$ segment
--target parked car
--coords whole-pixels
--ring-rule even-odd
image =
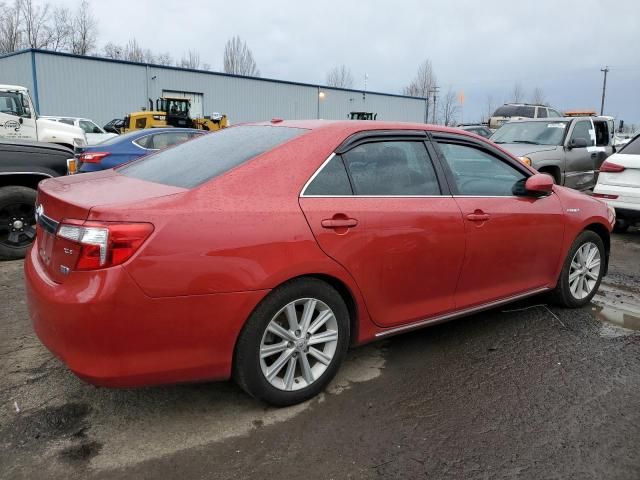
[[[16,140],[20,141],[26,140],[55,143],[70,148],[83,147],[87,145],[86,134],[79,128],[74,126],[62,124],[39,116],[36,111],[28,89],[22,86],[8,85],[0,85],[0,139]]]
[[[468,131],[481,136],[485,138],[490,138],[494,131],[489,128],[485,125],[462,125],[458,127],[463,130]]]
[[[98,145],[79,150],[79,172],[86,172],[96,171],[115,167],[122,164],[201,135],[208,133],[202,130],[175,128],[155,128],[135,131],[112,138]]]
[[[556,119],[530,119],[510,122],[504,125],[492,135],[491,140],[537,170],[552,175],[557,184],[580,190],[587,190],[595,185],[599,168],[606,158],[613,153],[608,121],[599,117],[565,117]]]
[[[552,292],[565,307],[581,307],[590,301],[607,269],[614,212],[599,200],[553,184],[551,176],[538,173],[484,139],[457,129],[419,124],[358,121],[273,121],[269,123],[236,126],[209,134],[112,170],[42,182],[38,190],[38,241],[24,264],[30,318],[40,339],[79,376],[98,385],[128,387],[152,384],[234,378],[250,395],[279,406],[301,402],[319,393],[336,373],[350,345],[356,345],[430,325],[543,292]]]
[[[640,222],[640,135],[637,135],[625,145],[616,153],[609,157],[601,166],[597,184],[594,189],[594,196],[602,199],[615,209],[617,218],[616,225],[616,231],[624,232],[631,226]]]
[[[26,249],[33,241],[35,234],[35,212],[36,189],[39,182],[46,178],[64,176],[75,161],[73,151],[58,145],[29,141],[0,140],[0,260],[10,260],[24,257]]]
[[[122,133],[122,128],[123,128],[125,124],[124,119],[112,119],[111,121],[104,125],[103,129],[107,132],[118,134]]]
[[[504,124],[512,120],[516,120],[530,118],[555,118],[562,117],[562,114],[553,108],[543,105],[536,105],[520,103],[509,103],[497,108],[489,120],[489,127],[493,129],[498,129]]]
[[[72,125],[81,128],[85,133],[87,139],[87,143],[89,146],[98,144],[110,138],[117,136],[117,134],[107,132],[90,119],[74,117],[43,116],[42,118],[59,122],[65,124]]]

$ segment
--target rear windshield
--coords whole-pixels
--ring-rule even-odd
[[[619,150],[619,154],[620,153],[635,155],[640,155],[640,134],[630,141]]]
[[[118,169],[121,174],[148,181],[185,188],[193,188],[221,174],[308,131],[300,128],[261,126],[238,126],[203,135],[195,139],[146,157]]]
[[[518,117],[535,118],[535,107],[531,106],[505,105],[496,109],[493,115],[495,117]]]

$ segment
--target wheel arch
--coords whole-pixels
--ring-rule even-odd
[[[562,185],[562,173],[560,167],[556,165],[544,165],[537,169],[541,173],[546,173],[552,175],[557,185]]]

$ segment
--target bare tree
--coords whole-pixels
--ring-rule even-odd
[[[114,59],[124,59],[124,48],[109,41],[103,48],[103,56],[107,58]]]
[[[22,26],[24,33],[24,39],[27,47],[32,48],[44,48],[48,47],[51,41],[52,34],[49,26],[50,14],[50,5],[47,3],[39,6],[35,5],[33,0],[19,0],[21,14]]]
[[[486,101],[484,115],[483,113],[482,120],[483,122],[487,122],[493,114],[494,110],[494,100],[492,95],[488,95]]]
[[[75,54],[84,55],[90,54],[95,50],[97,37],[97,22],[90,10],[90,6],[87,0],[82,0],[72,21],[71,44],[71,52]]]
[[[143,49],[140,45],[135,38],[131,38],[127,44],[124,49],[123,55],[122,59],[134,62],[144,62],[145,58],[145,53]]]
[[[235,36],[228,40],[225,45],[223,61],[223,68],[226,73],[256,77],[260,77],[260,72],[257,66],[252,53],[245,42],[241,40],[240,36]]]
[[[0,11],[3,13],[0,16],[0,53],[11,53],[21,48],[22,41],[21,18],[21,8],[19,0],[15,0],[11,6],[0,2]]]
[[[456,93],[451,86],[448,89],[446,94],[441,98],[440,103],[440,113],[442,121],[445,126],[450,126],[456,124],[457,116],[460,110],[460,107],[458,103],[458,98]]]
[[[348,67],[344,65],[337,66],[333,68],[327,73],[326,78],[326,82],[327,86],[341,88],[352,88],[354,83],[353,75]]]
[[[524,99],[524,91],[522,86],[520,82],[516,82],[514,85],[511,95],[512,102],[515,103],[521,103]]]
[[[70,46],[73,28],[71,16],[68,8],[64,7],[58,7],[53,10],[50,27],[51,35],[51,39],[48,48],[54,51],[66,51]]]
[[[194,50],[189,50],[181,59],[176,65],[183,68],[198,69],[200,65],[200,57],[198,52]]]
[[[417,72],[413,80],[408,85],[403,88],[403,94],[418,97],[428,98],[430,93],[436,85],[436,77],[430,60],[427,59],[419,65]]]
[[[155,63],[159,64],[160,65],[170,66],[174,65],[174,61],[172,57],[168,52],[163,52],[165,53],[158,54],[155,59]]]
[[[533,104],[540,105],[544,105],[546,104],[546,100],[544,95],[544,91],[539,87],[535,87],[532,93],[531,102]]]

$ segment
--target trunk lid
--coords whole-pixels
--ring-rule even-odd
[[[53,280],[61,284],[76,264],[78,249],[76,244],[55,235],[61,222],[80,224],[89,218],[93,207],[99,207],[103,210],[106,205],[120,206],[160,197],[183,193],[188,190],[182,188],[159,184],[120,175],[112,170],[106,170],[101,172],[54,178],[41,182],[38,189],[37,204],[37,244],[39,259]]]

